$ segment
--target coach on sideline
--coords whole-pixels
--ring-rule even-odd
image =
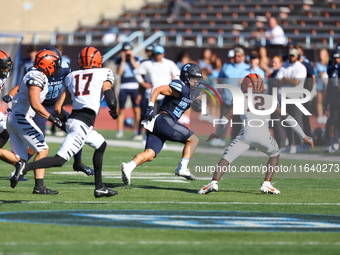
[[[307,71],[305,66],[299,61],[300,57],[299,51],[295,48],[290,48],[288,56],[288,61],[284,63],[282,67],[277,74],[277,78],[281,80],[281,87],[293,87],[303,89],[304,87],[305,80],[307,76]],[[297,149],[297,145],[301,145],[302,139],[298,135],[293,132],[291,128],[286,128],[286,132],[288,137],[289,142],[289,146],[286,151],[290,153],[296,153]],[[299,108],[294,104],[287,104],[287,110],[300,126],[304,130],[303,123],[303,114]],[[287,98],[294,99],[303,98],[303,94],[291,92],[287,94]]]
[[[179,75],[180,71],[175,62],[164,57],[166,52],[162,46],[154,46],[154,54],[152,59],[144,61],[134,70],[135,76],[138,82],[146,89],[145,94],[146,92],[146,98],[149,99],[151,92],[152,88],[155,88],[160,86],[169,84],[170,81],[175,78]],[[157,114],[160,108],[160,102],[164,97],[163,95],[159,95],[155,103],[154,112]],[[151,81],[151,84],[145,81]]]

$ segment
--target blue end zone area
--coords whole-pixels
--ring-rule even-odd
[[[277,232],[340,232],[340,216],[328,215],[301,214],[279,213],[250,212],[218,211],[171,211],[166,210],[162,211],[152,210],[70,210],[68,211],[36,211],[0,213],[0,221],[11,222],[63,225],[95,226],[100,227],[127,228],[177,229],[185,230],[218,231],[254,231]]]

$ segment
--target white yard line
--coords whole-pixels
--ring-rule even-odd
[[[301,153],[294,154],[282,153],[279,158],[286,159],[305,160],[331,162],[340,162],[340,156],[330,156],[318,154],[299,154]],[[144,149],[143,143],[139,142],[130,141],[112,140],[106,140],[108,146],[119,147],[131,148],[138,149]],[[198,147],[196,152],[200,153],[222,155],[224,148],[204,147]],[[267,155],[259,151],[253,151],[249,150],[241,156],[258,157],[268,157]],[[167,147],[162,150],[169,151],[176,151],[181,152],[183,149],[183,145],[179,145],[167,144]],[[62,143],[65,137],[60,137],[46,136],[46,141],[53,143]]]
[[[281,206],[293,205],[302,206],[300,205],[307,206],[340,206],[340,203],[270,203],[248,202],[182,202],[160,201],[18,201],[18,203],[37,204],[48,204],[52,203],[71,204],[179,204],[202,205],[283,205]],[[0,201],[0,205],[6,203],[6,201]]]
[[[259,245],[289,245],[293,246],[300,245],[316,245],[314,246],[323,245],[334,245],[339,246],[340,242],[280,242],[276,241],[270,242],[269,241],[265,242],[226,242],[225,240],[220,242],[188,241],[140,241],[136,242],[116,241],[90,241],[86,244],[95,245],[215,245],[222,244],[227,246],[234,245],[246,245],[250,246]],[[45,246],[56,245],[66,245],[64,246],[71,245],[81,244],[85,243],[81,241],[77,242],[58,241],[56,242],[18,242],[12,241],[14,242],[0,242],[0,246],[6,246],[29,245],[41,245]]]

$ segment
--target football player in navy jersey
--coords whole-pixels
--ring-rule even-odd
[[[179,142],[184,144],[181,161],[175,171],[175,175],[183,177],[189,180],[195,180],[195,176],[191,174],[188,168],[188,163],[198,144],[199,140],[195,134],[185,126],[178,122],[183,113],[190,108],[190,103],[198,94],[193,97],[190,89],[198,86],[202,79],[202,72],[199,66],[192,63],[188,63],[182,67],[180,74],[180,79],[175,79],[171,81],[169,85],[161,86],[154,88],[149,103],[144,121],[144,125],[147,130],[147,138],[144,152],[137,154],[130,162],[121,164],[122,176],[122,180],[126,186],[131,184],[131,174],[134,169],[145,162],[152,161],[162,149],[166,140]],[[157,98],[160,94],[165,96],[158,115],[154,116],[154,104]]]
[[[53,77],[48,77],[48,91],[45,99],[42,104],[45,108],[52,116],[56,117],[56,114],[54,110],[54,106],[61,94],[65,90],[64,84],[64,80],[67,75],[71,72],[70,64],[67,62],[61,61],[60,66]],[[89,176],[94,174],[94,170],[87,166],[83,164],[81,156],[83,151],[81,149],[74,157],[73,169],[78,172],[80,171],[84,173]],[[37,114],[36,114],[33,119],[44,135],[46,131],[46,119]],[[58,55],[59,59],[62,59],[62,56],[59,50],[54,47],[47,47],[43,50],[50,50]],[[12,89],[9,94],[12,98],[18,91],[21,84]],[[29,149],[28,153],[30,158],[34,154],[33,150]],[[66,120],[70,114],[64,110],[63,110]]]

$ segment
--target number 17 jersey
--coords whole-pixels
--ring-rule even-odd
[[[85,108],[92,109],[97,115],[99,111],[100,107],[100,103],[103,97],[102,88],[104,82],[107,81],[111,82],[113,84],[114,80],[114,76],[111,70],[107,68],[95,68],[91,69],[87,69],[74,71],[67,76],[65,80],[65,84],[67,88],[71,95],[73,110],[79,110]]]

